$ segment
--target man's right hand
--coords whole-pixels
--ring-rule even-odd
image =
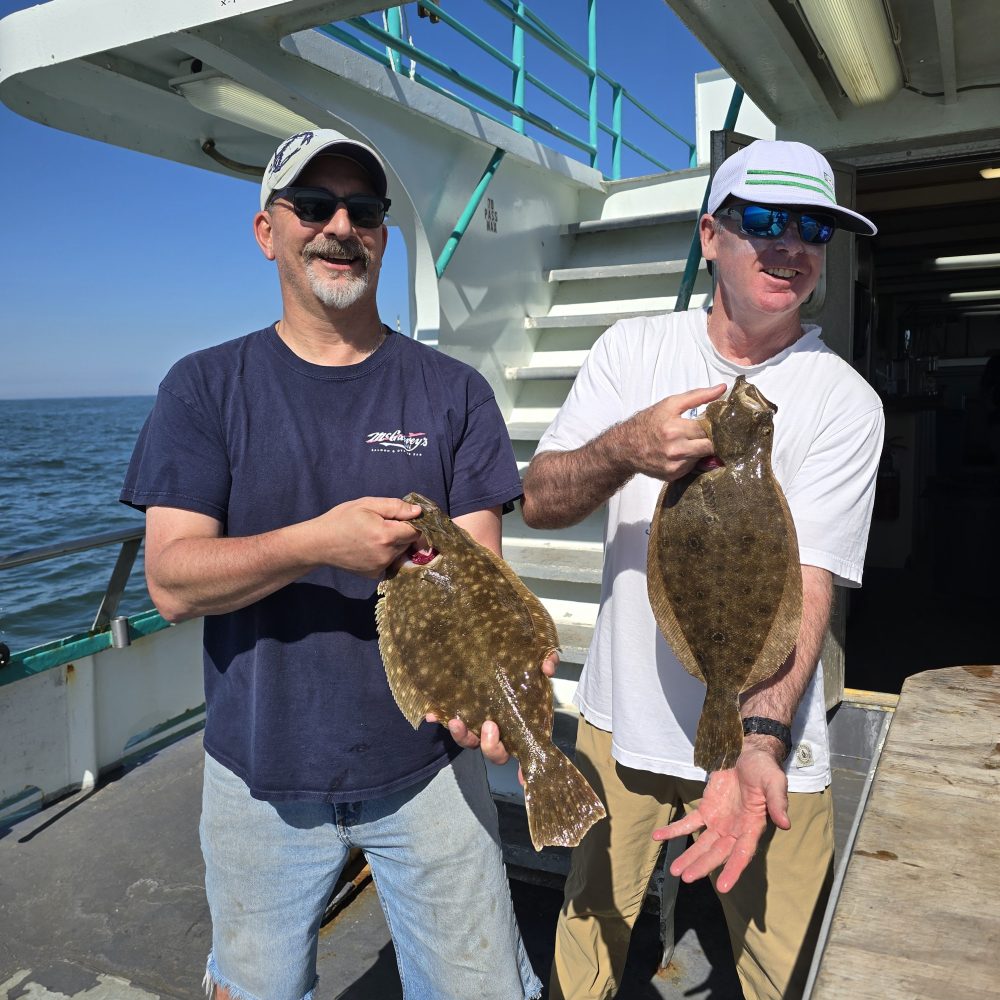
[[[726,386],[722,384],[670,396],[614,425],[583,446],[570,451],[544,451],[533,457],[523,481],[522,513],[526,523],[533,528],[563,528],[577,523],[605,502],[636,474],[641,473],[659,480],[672,481],[686,474],[701,459],[713,455],[714,448],[700,420],[685,418],[684,413],[723,396]]]
[[[394,498],[366,497],[340,504],[309,522],[311,540],[315,542],[315,558],[320,561],[363,576],[374,578],[379,576],[420,537],[418,529],[408,522],[421,514],[421,507]]]
[[[725,383],[714,386],[696,389],[670,396],[639,412],[626,422],[633,447],[632,462],[636,472],[665,481],[673,481],[687,474],[699,460],[709,457],[714,453],[714,447],[700,420],[684,416],[690,411],[719,398],[726,392]]]

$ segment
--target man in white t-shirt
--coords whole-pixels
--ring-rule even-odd
[[[631,932],[664,839],[701,832],[670,870],[688,882],[712,873],[725,912],[741,982],[747,998],[796,997],[803,988],[832,874],[833,822],[820,649],[828,621],[833,585],[860,586],[883,431],[882,403],[867,383],[821,341],[819,327],[801,324],[799,308],[816,286],[825,261],[825,244],[838,228],[873,236],[873,223],[836,203],[831,166],[819,153],[802,143],[757,141],[727,160],[716,174],[700,228],[703,256],[713,264],[717,286],[712,309],[619,321],[597,341],[524,477],[524,520],[539,529],[574,525],[607,501],[609,508],[600,612],[576,698],[581,712],[577,762],[608,806],[609,818],[594,826],[575,853],[558,928],[550,998],[610,998],[619,985]],[[693,742],[705,690],[681,665],[657,630],[647,595],[645,572],[650,521],[662,482],[679,479],[713,450],[693,415],[723,394],[742,373],[777,405],[772,463],[796,524],[803,579],[803,617],[796,648],[776,675],[744,695],[741,707],[746,738],[736,767],[707,775],[693,764]]]

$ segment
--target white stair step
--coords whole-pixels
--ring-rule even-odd
[[[584,661],[592,636],[597,613],[597,602],[588,603],[541,597],[542,602],[551,616],[558,631],[561,649],[561,660],[568,664],[580,664]]]
[[[608,219],[586,220],[560,228],[560,235],[572,236],[626,229],[681,223],[693,223],[698,217],[698,212],[695,208],[679,211]]]
[[[549,283],[604,279],[605,278],[629,278],[683,273],[686,267],[686,260],[665,260],[640,263],[564,268],[553,269],[545,272],[545,278]]]
[[[509,381],[569,380],[574,380],[579,371],[581,364],[562,366],[539,366],[533,365],[517,367],[508,367],[505,371],[505,378]]]
[[[603,546],[597,544],[577,543],[562,544],[551,542],[535,542],[518,539],[505,539],[503,545],[504,557],[521,577],[544,580],[553,580],[577,583],[600,584],[603,564]]]
[[[550,424],[551,420],[522,420],[507,422],[508,433],[512,441],[530,441],[537,442]]]
[[[592,313],[550,315],[537,317],[525,317],[524,324],[526,329],[596,327],[606,328],[623,318],[660,315],[668,310],[661,308],[638,310],[623,309],[613,312],[607,311]]]
[[[561,663],[580,665],[584,663],[593,635],[594,626],[575,623],[557,623],[556,624],[561,646],[560,657]],[[569,700],[565,698],[560,700]]]
[[[589,350],[536,350],[528,364],[520,366],[511,366],[506,369],[505,376],[508,381],[553,380],[571,380],[575,378],[581,366],[589,353]]]

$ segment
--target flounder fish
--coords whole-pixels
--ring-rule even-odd
[[[411,522],[432,548],[411,555],[395,576],[380,583],[376,617],[380,648],[391,691],[404,716],[416,728],[430,712],[443,722],[457,717],[477,733],[484,720],[496,721],[507,750],[519,760],[524,778],[524,792],[530,836],[536,851],[547,845],[575,846],[593,823],[606,815],[603,805],[575,766],[552,743],[553,710],[551,685],[540,669],[543,660],[560,645],[551,616],[504,560],[480,544],[425,497],[411,492],[403,500],[420,506],[423,513]]]
[[[742,748],[743,736],[739,708],[739,694],[769,678],[783,665],[797,641],[802,609],[802,585],[796,533],[787,502],[771,468],[774,406],[741,374],[726,397],[710,403],[700,421],[713,444],[716,456],[661,490],[651,525],[647,562],[647,591],[658,627],[685,669],[708,687],[695,739],[694,763],[708,772],[733,767]]]

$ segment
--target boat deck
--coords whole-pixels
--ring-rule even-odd
[[[847,996],[865,998],[1000,997],[1000,840],[995,836],[1000,812],[1000,667],[980,666],[927,671],[906,682],[859,827],[854,821],[885,731],[886,711],[844,703],[831,720],[838,857],[852,859],[835,890],[837,904],[822,937],[825,946],[810,1000]],[[197,834],[203,751],[198,733],[139,760],[89,792],[77,793],[0,830],[0,997],[39,1000],[141,1000],[198,997],[211,931]],[[620,997],[632,1000],[690,997],[736,1000],[741,996],[718,903],[704,880],[679,890],[675,914],[675,951],[667,968],[661,968],[660,922],[652,904],[638,922]],[[318,997],[395,1000],[401,996],[392,945],[362,857],[349,866],[340,896],[321,932]],[[529,953],[543,981],[549,970],[566,852],[545,852],[543,866],[525,864],[523,811],[499,804],[515,907]],[[867,748],[868,758],[837,752],[837,746]]]
[[[151,998],[198,999],[212,929],[203,890],[203,866],[198,841],[202,755],[200,733],[165,748],[92,791],[70,796],[0,832],[0,998],[43,1000],[147,1000]],[[639,999],[690,996],[692,990],[716,998],[740,997],[718,904],[705,883],[681,889],[676,918],[677,949],[669,968],[660,970],[659,921],[654,907],[642,915],[635,934],[622,996]],[[372,883],[357,862],[346,874],[359,884],[324,925],[319,948],[320,997],[391,1000],[402,997],[392,945]],[[512,880],[512,891],[525,942],[539,976],[547,978],[561,893],[555,885]]]
[[[197,833],[203,753],[199,733],[164,748],[104,781],[98,788],[63,799],[0,832],[0,998],[135,1000],[202,997],[201,981],[211,933]],[[660,920],[653,900],[638,922],[620,996],[635,1000],[700,996],[722,1000],[741,997],[719,905],[707,881],[679,888],[674,925],[675,950],[667,968],[661,968]],[[374,889],[359,858],[346,870],[341,901],[331,909],[321,934],[319,953],[320,997],[393,1000],[401,996],[393,949]],[[545,981],[549,970],[567,851],[546,851],[543,871],[531,856],[522,809],[499,804],[516,913],[535,969]],[[842,848],[864,784],[864,761],[860,770],[840,766],[834,778],[838,847]]]

